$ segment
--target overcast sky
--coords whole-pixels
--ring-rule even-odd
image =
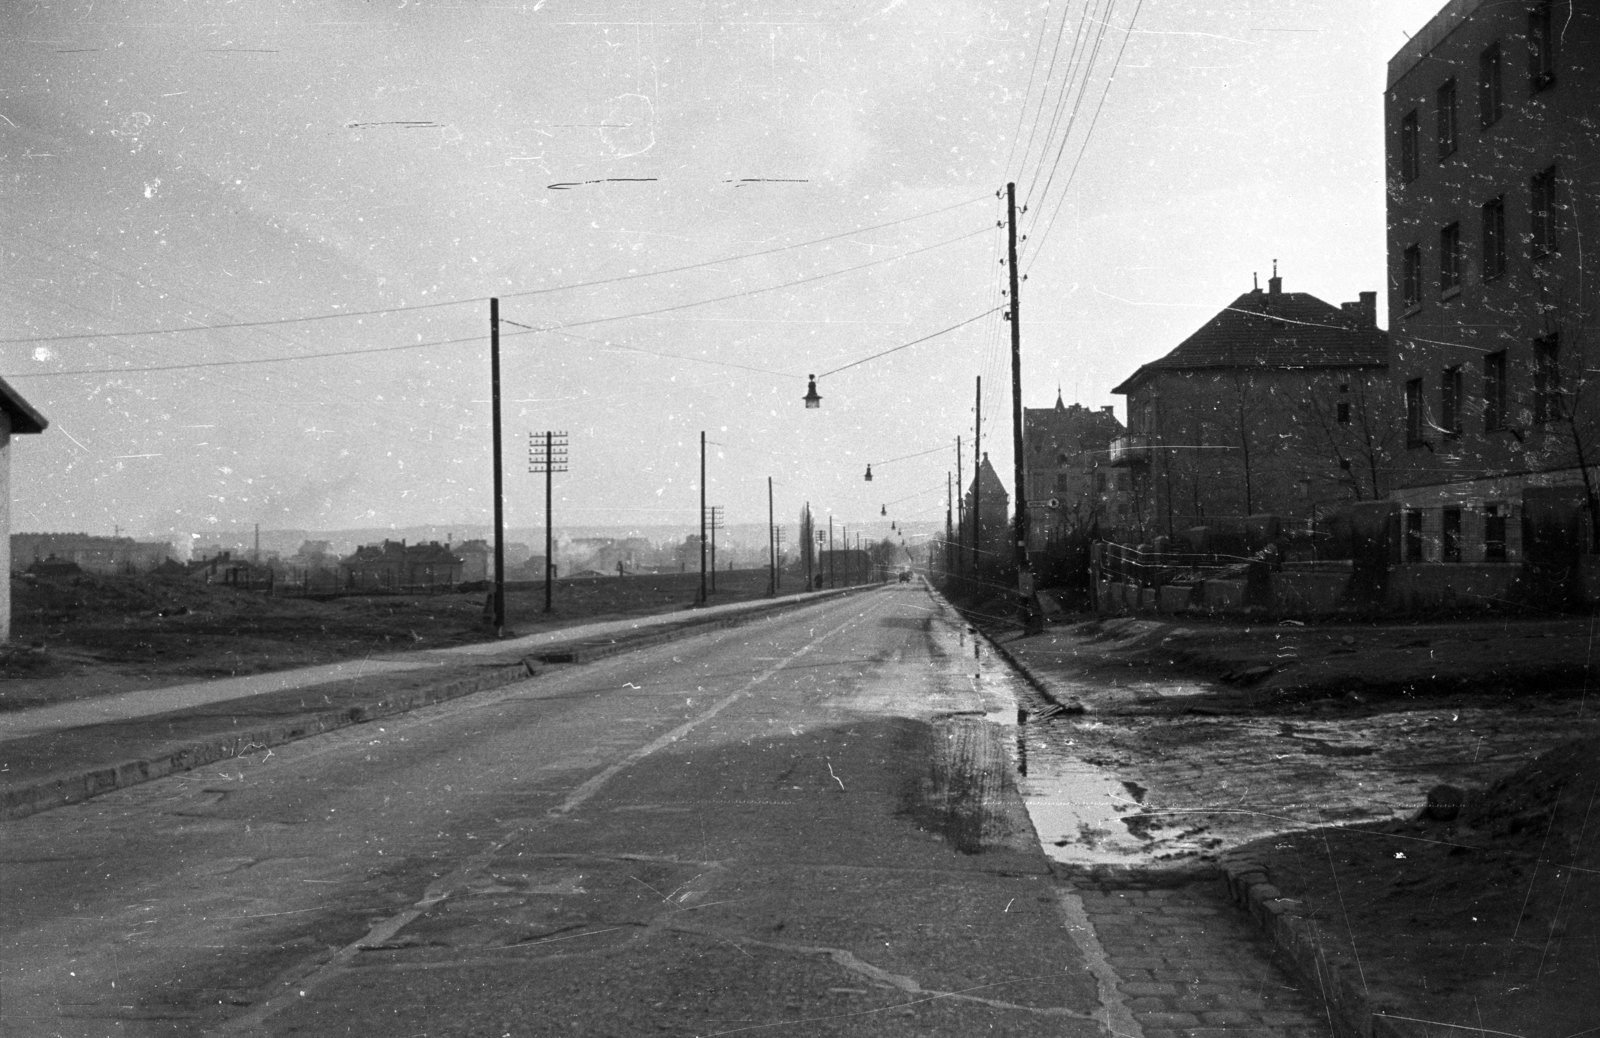
[[[1386,60],[1439,8],[1437,0],[1277,0],[1248,7],[1206,0],[771,2],[211,2],[207,0],[0,4],[0,371],[52,424],[13,445],[13,528],[167,536],[216,525],[320,528],[490,521],[488,296],[501,297],[507,520],[518,527],[543,523],[543,480],[525,472],[529,431],[570,432],[571,472],[557,477],[557,523],[696,523],[699,431],[712,440],[707,490],[733,523],[765,521],[768,475],[786,520],[806,501],[847,521],[941,518],[956,435],[970,443],[975,376],[984,377],[984,444],[1010,483],[1010,365],[1002,307],[1005,182],[1025,198],[1022,307],[1024,403],[1118,404],[1108,389],[1176,344],[1278,262],[1286,287],[1338,303],[1383,286],[1382,93]],[[955,330],[819,379],[822,409],[802,408],[807,379],[956,326]]]

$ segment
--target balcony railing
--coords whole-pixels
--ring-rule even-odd
[[[1141,435],[1131,435],[1116,438],[1111,442],[1109,453],[1109,464],[1113,466],[1127,466],[1148,464],[1151,449],[1149,437]]]

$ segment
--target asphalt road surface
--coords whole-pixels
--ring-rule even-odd
[[[1061,898],[1011,786],[1005,727],[1016,706],[1005,684],[972,664],[973,646],[954,615],[918,585],[896,585],[588,665],[555,669],[529,681],[379,723],[360,725],[0,826],[0,1032],[7,1036],[365,1035],[410,1038],[556,1035],[1106,1035],[1107,971],[1073,939],[1083,917]]]

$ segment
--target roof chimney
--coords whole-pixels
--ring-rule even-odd
[[[1369,291],[1359,293],[1359,301],[1341,303],[1340,307],[1343,312],[1349,315],[1356,327],[1376,327],[1376,291]]]
[[[1275,258],[1273,261],[1273,274],[1269,281],[1269,297],[1276,299],[1281,296],[1282,280],[1277,271],[1277,262]]]

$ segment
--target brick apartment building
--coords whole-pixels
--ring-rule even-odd
[[[1247,516],[1269,514],[1293,520],[1324,519],[1356,501],[1382,498],[1387,491],[1389,456],[1398,445],[1387,371],[1388,336],[1376,326],[1376,292],[1362,292],[1359,301],[1335,306],[1307,293],[1285,292],[1275,270],[1266,292],[1257,287],[1239,297],[1161,359],[1145,364],[1111,392],[1126,395],[1129,433],[1112,443],[1110,465],[1131,471],[1132,525],[1146,536],[1173,535],[1195,527],[1240,531]]]
[[[1109,465],[1111,443],[1126,431],[1109,406],[1096,410],[1076,404],[1065,405],[1060,394],[1052,408],[1025,408],[1023,416],[1025,483],[1029,496],[1030,550],[1042,550],[1050,539],[1070,532],[1109,531],[1126,523],[1131,501],[1127,469]]]
[[[1600,8],[1567,0],[1454,0],[1389,60],[1385,109],[1388,194],[1387,255],[1392,376],[1403,394],[1405,447],[1399,456],[1392,499],[1400,504],[1405,559],[1415,562],[1517,562],[1523,558],[1523,513],[1559,516],[1576,546],[1592,542],[1582,529],[1593,508],[1600,386],[1596,386],[1595,303],[1600,282],[1585,270],[1583,230],[1599,227],[1596,101],[1600,94]]]

